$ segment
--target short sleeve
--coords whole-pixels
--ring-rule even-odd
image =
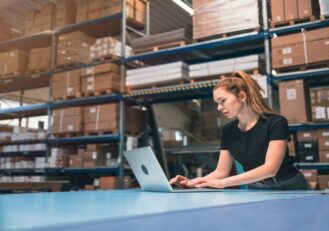
[[[282,116],[275,116],[270,126],[269,133],[269,140],[288,140],[289,136],[289,131],[288,122],[286,118]]]

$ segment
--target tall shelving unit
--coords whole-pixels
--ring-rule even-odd
[[[111,167],[79,168],[51,168],[47,167],[42,169],[1,169],[0,175],[42,175],[47,176],[56,175],[85,174],[114,175],[119,177],[120,187],[122,184],[124,173],[124,169],[122,153],[125,148],[124,119],[125,114],[124,109],[124,100],[123,93],[116,93],[97,96],[90,96],[82,98],[52,101],[51,82],[53,74],[94,66],[99,64],[110,63],[119,64],[121,69],[120,80],[120,90],[124,93],[125,87],[125,66],[123,61],[126,57],[125,49],[128,31],[143,36],[149,35],[149,1],[143,0],[146,6],[146,21],[143,32],[134,29],[133,24],[129,23],[126,14],[126,0],[121,0],[122,7],[122,11],[111,15],[66,26],[41,33],[26,36],[14,39],[8,41],[0,42],[0,52],[15,49],[31,49],[44,46],[50,46],[52,49],[50,70],[42,73],[32,74],[28,74],[0,80],[0,93],[5,93],[13,91],[21,91],[21,97],[24,90],[45,87],[49,87],[49,93],[47,102],[28,105],[5,109],[0,109],[0,120],[37,116],[44,115],[48,115],[48,125],[47,138],[42,140],[27,140],[23,141],[2,143],[1,145],[14,144],[27,144],[42,143],[47,145],[46,150],[38,151],[20,151],[13,153],[0,153],[1,157],[29,156],[32,157],[46,157],[46,160],[50,156],[51,148],[57,146],[96,143],[117,143],[119,147],[119,151],[117,161],[117,166]],[[106,134],[58,138],[52,136],[51,123],[52,110],[66,107],[91,105],[108,103],[118,102],[120,106],[119,123],[119,132],[116,134]],[[96,61],[86,64],[77,65],[60,68],[56,68],[56,53],[58,36],[62,34],[71,32],[80,30],[97,38],[109,35],[120,35],[122,43],[121,50],[121,57],[115,59]]]

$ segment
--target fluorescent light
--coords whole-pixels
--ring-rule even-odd
[[[194,11],[191,6],[182,0],[171,0],[180,7],[191,15],[195,14],[194,13]]]

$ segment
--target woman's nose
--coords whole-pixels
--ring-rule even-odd
[[[219,103],[217,109],[219,111],[221,111],[223,109],[223,105],[222,107]]]

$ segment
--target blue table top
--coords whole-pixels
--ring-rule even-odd
[[[135,190],[119,190],[97,191],[71,192],[49,193],[17,194],[0,195],[0,230],[27,230],[42,229],[57,230],[61,226],[65,230],[69,230],[76,226],[81,230],[81,226],[85,226],[86,230],[95,230],[95,224],[101,222],[106,222],[107,226],[112,225],[123,219],[133,220],[139,218],[158,215],[191,212],[208,209],[222,209],[228,206],[234,206],[238,207],[246,205],[264,203],[275,203],[280,200],[283,206],[288,201],[293,201],[297,199],[305,200],[309,198],[328,198],[328,209],[329,207],[329,196],[315,195],[313,191],[300,192],[296,191],[292,192],[229,190],[222,192],[204,192],[172,193],[144,192],[137,189]]]

